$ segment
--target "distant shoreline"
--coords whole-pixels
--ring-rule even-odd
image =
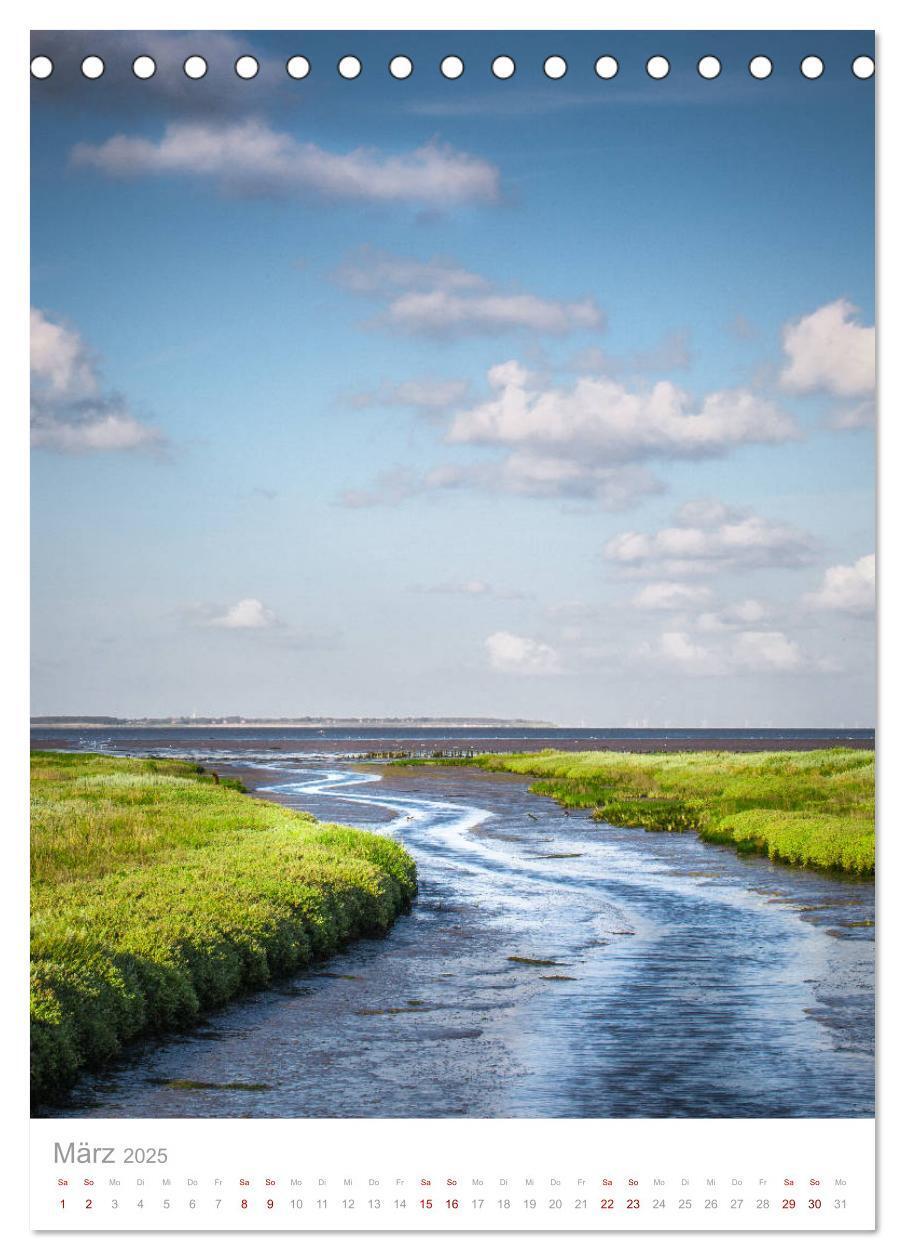
[[[303,730],[473,730],[478,731],[545,730],[568,733],[575,738],[600,738],[659,739],[680,737],[690,739],[739,739],[844,738],[875,739],[875,728],[854,726],[810,727],[698,727],[666,726],[662,727],[578,726],[541,721],[516,720],[419,718],[403,719],[245,719],[237,720],[54,718],[32,717],[30,721],[30,729],[188,730],[254,730],[258,729]]]
[[[30,719],[30,728],[49,729],[280,729],[464,729],[468,730],[495,729],[564,729],[551,722],[519,720],[416,718],[358,719],[354,718],[340,719],[208,719],[152,719],[48,718],[34,717]]]

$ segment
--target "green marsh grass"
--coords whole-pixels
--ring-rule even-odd
[[[741,852],[760,852],[777,861],[864,877],[874,872],[874,752],[835,747],[822,750],[754,753],[698,752],[668,754],[546,751],[531,753],[474,755],[467,765],[534,776],[533,792],[551,797],[567,808],[591,808],[594,817],[620,826],[672,831],[696,831],[704,840],[735,844]],[[462,766],[463,761],[438,758],[427,763]]]
[[[240,782],[214,779],[189,763],[38,752],[32,758],[32,1088],[36,1099],[51,1097],[72,1083],[83,1069],[101,1066],[135,1037],[189,1026],[201,1013],[330,954],[358,936],[383,934],[416,893],[415,863],[399,845],[384,837],[328,823],[243,794]]]

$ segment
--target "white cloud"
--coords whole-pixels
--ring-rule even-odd
[[[875,329],[857,323],[857,308],[843,298],[822,307],[795,323],[788,324],[783,331],[783,345],[786,356],[786,363],[779,382],[787,390],[800,393],[820,391],[843,397],[851,397],[871,393],[875,386]]]
[[[716,500],[699,500],[685,504],[676,515],[676,524],[653,533],[625,532],[616,535],[606,545],[604,553],[607,559],[631,572],[660,572],[676,576],[699,572],[713,572],[723,568],[798,567],[813,561],[816,545],[811,536],[798,528],[761,517],[747,511],[732,508]]]
[[[797,434],[791,420],[768,403],[740,390],[708,395],[698,407],[679,389],[666,381],[638,394],[611,379],[584,377],[569,389],[544,388],[533,383],[529,372],[515,361],[498,364],[487,373],[493,399],[453,414],[444,438],[449,445],[497,446],[505,452],[495,461],[440,465],[423,474],[397,468],[383,475],[372,489],[348,491],[343,501],[357,507],[400,501],[429,490],[469,488],[529,497],[595,501],[607,510],[621,510],[665,487],[643,464],[657,458],[694,458],[714,456],[746,443],[786,441]],[[739,521],[725,525],[727,536],[746,527]]]
[[[396,154],[361,148],[344,153],[332,152],[254,119],[240,122],[177,122],[169,124],[159,140],[119,134],[100,144],[81,143],[72,150],[74,165],[95,169],[113,177],[184,176],[209,180],[224,191],[251,196],[284,196],[315,195],[331,200],[358,200],[384,202],[408,202],[433,206],[496,201],[499,197],[499,171],[487,161],[433,141],[409,152]]]
[[[444,338],[521,331],[559,335],[579,329],[604,327],[605,317],[596,302],[590,298],[564,302],[524,292],[502,290],[489,280],[448,259],[434,258],[425,261],[397,256],[366,247],[358,251],[340,267],[334,278],[344,287],[383,301],[379,324],[411,334]]]
[[[32,432],[32,445],[72,454],[100,451],[128,451],[160,445],[159,434],[128,414],[117,411],[115,403],[111,402],[109,410],[103,409],[89,418],[83,413],[77,420],[69,421],[55,418],[40,409],[33,413]]]
[[[711,650],[693,642],[687,632],[677,631],[668,631],[660,635],[656,654],[666,663],[676,665],[682,672],[713,674],[725,672],[725,665]]]
[[[780,631],[745,631],[735,636],[731,650],[731,660],[737,667],[752,672],[786,672],[799,670],[804,663],[801,648]]]
[[[706,612],[699,615],[695,623],[697,628],[703,631],[713,633],[723,632],[744,625],[756,624],[765,621],[769,615],[769,609],[761,601],[749,598],[734,604],[726,606],[717,612]]]
[[[553,647],[537,640],[516,635],[507,631],[497,631],[486,638],[485,644],[491,668],[498,672],[529,676],[555,675],[562,672],[559,655]]]
[[[62,324],[53,322],[41,311],[33,308],[30,313],[31,373],[40,380],[45,396],[57,398],[88,397],[97,395],[99,388],[93,362],[87,348],[78,333]]]
[[[428,292],[413,292],[401,294],[390,301],[382,320],[388,325],[412,333],[431,335],[468,335],[503,332],[518,329],[537,333],[564,334],[577,329],[600,328],[603,315],[593,298],[570,303],[555,301],[524,293],[511,294],[498,292],[460,293],[438,289]]]
[[[873,553],[862,557],[850,565],[841,565],[828,568],[825,572],[822,584],[819,590],[805,596],[804,603],[811,608],[845,612],[860,615],[873,613],[875,605],[875,557]]]
[[[713,593],[707,586],[673,582],[658,582],[646,585],[633,596],[631,602],[634,607],[646,611],[677,611],[687,609],[708,601]]]
[[[546,456],[529,451],[516,451],[500,461],[463,465],[450,465],[434,470],[435,484],[448,488],[469,487],[533,498],[560,498],[595,501],[606,510],[617,511],[630,507],[643,496],[660,492],[664,487],[648,470],[632,466],[614,468],[589,465],[578,459]]]
[[[92,352],[75,329],[51,319],[41,310],[31,309],[31,437],[33,445],[68,453],[84,453],[94,451],[126,451],[141,448],[159,448],[162,444],[162,434],[134,418],[120,395],[103,390]]]
[[[608,377],[584,376],[567,388],[546,387],[535,382],[531,373],[515,360],[495,365],[487,374],[492,398],[454,416],[447,437],[451,443],[490,444],[533,449],[547,453],[624,463],[653,458],[692,458],[718,455],[744,444],[785,442],[798,435],[793,421],[773,404],[742,389],[711,393],[697,403],[684,391],[668,381],[657,382],[651,389],[635,391]]]
[[[231,630],[258,630],[271,628],[279,624],[278,616],[257,598],[249,597],[241,599],[221,612],[209,616],[206,622],[208,625]]]

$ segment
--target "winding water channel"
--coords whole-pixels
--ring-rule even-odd
[[[301,755],[244,751],[199,754],[207,765],[228,766],[258,793],[324,818],[384,831],[404,843],[418,862],[420,892],[413,910],[384,939],[364,941],[280,987],[231,1005],[190,1032],[144,1046],[111,1071],[84,1080],[61,1111],[70,1116],[511,1116],[861,1116],[873,1113],[873,883],[837,880],[702,843],[694,834],[648,833],[604,825],[529,793],[526,779],[465,769],[397,771],[323,754]]]

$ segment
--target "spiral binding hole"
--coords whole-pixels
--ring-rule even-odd
[[[84,77],[93,80],[100,78],[104,74],[105,68],[104,61],[99,56],[93,55],[89,55],[84,58],[81,63],[81,72]]]
[[[875,70],[875,64],[872,57],[866,55],[862,55],[855,58],[852,63],[852,72],[858,79],[868,79],[874,76]]]
[[[406,79],[411,76],[414,67],[410,58],[403,55],[396,55],[390,61],[388,67],[391,76],[396,79],[401,80]]]
[[[239,56],[235,63],[235,72],[238,77],[247,80],[254,78],[258,74],[260,66],[256,58],[249,55]]]
[[[286,65],[287,74],[292,78],[297,80],[306,78],[310,72],[310,63],[307,58],[301,55],[294,55],[287,60]]]
[[[358,57],[351,55],[347,55],[342,57],[338,63],[337,69],[342,78],[350,80],[357,78],[360,74],[362,70],[362,63]]]

